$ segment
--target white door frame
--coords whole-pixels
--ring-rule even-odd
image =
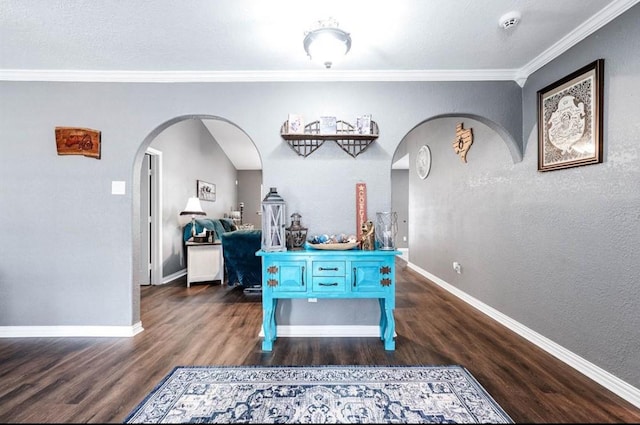
[[[146,153],[150,155],[151,180],[152,180],[150,193],[151,197],[150,213],[152,218],[152,223],[150,231],[151,240],[153,241],[150,254],[151,266],[151,285],[159,285],[163,283],[162,248],[163,241],[162,236],[162,207],[163,203],[162,194],[162,152],[158,150],[148,147]]]

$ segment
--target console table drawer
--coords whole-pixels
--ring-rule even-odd
[[[320,277],[314,276],[312,280],[312,289],[314,292],[333,293],[344,293],[346,290],[346,277]]]
[[[313,276],[345,276],[345,261],[313,261]]]

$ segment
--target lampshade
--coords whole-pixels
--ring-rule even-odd
[[[191,235],[196,236],[196,226],[195,215],[207,215],[202,209],[198,197],[190,197],[184,210],[179,215],[191,215]]]
[[[202,209],[201,205],[199,201],[199,198],[195,197],[190,197],[185,208],[179,215],[207,215]]]
[[[332,64],[350,50],[351,44],[351,38],[349,34],[338,27],[338,23],[332,17],[326,20],[318,22],[318,28],[307,32],[304,39],[304,48],[310,58],[319,61],[324,64],[326,68],[331,68]]]

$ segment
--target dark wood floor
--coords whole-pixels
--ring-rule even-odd
[[[379,338],[278,338],[272,352],[262,352],[259,335],[262,315],[260,295],[248,295],[217,283],[194,284],[187,290],[184,277],[169,285],[142,287],[141,314],[144,331],[133,338],[14,338],[0,339],[0,423],[120,423],[173,367],[181,365],[324,365],[335,364],[380,365],[460,365],[465,366],[511,417],[516,423],[640,423],[640,410],[409,269],[402,260],[397,259],[396,351],[386,352]]]

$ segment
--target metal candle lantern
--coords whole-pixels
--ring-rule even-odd
[[[377,249],[384,250],[392,250],[396,249],[396,245],[395,240],[397,232],[397,212],[377,212],[376,215],[375,235],[377,244]]]
[[[298,250],[302,249],[307,237],[307,233],[308,229],[300,224],[301,215],[296,212],[291,215],[292,221],[291,225],[285,229],[286,231],[286,235],[287,249],[292,250]]]
[[[271,187],[269,192],[262,202],[261,208],[262,218],[262,230],[261,249],[264,251],[286,251],[285,222],[285,203],[275,187]]]

